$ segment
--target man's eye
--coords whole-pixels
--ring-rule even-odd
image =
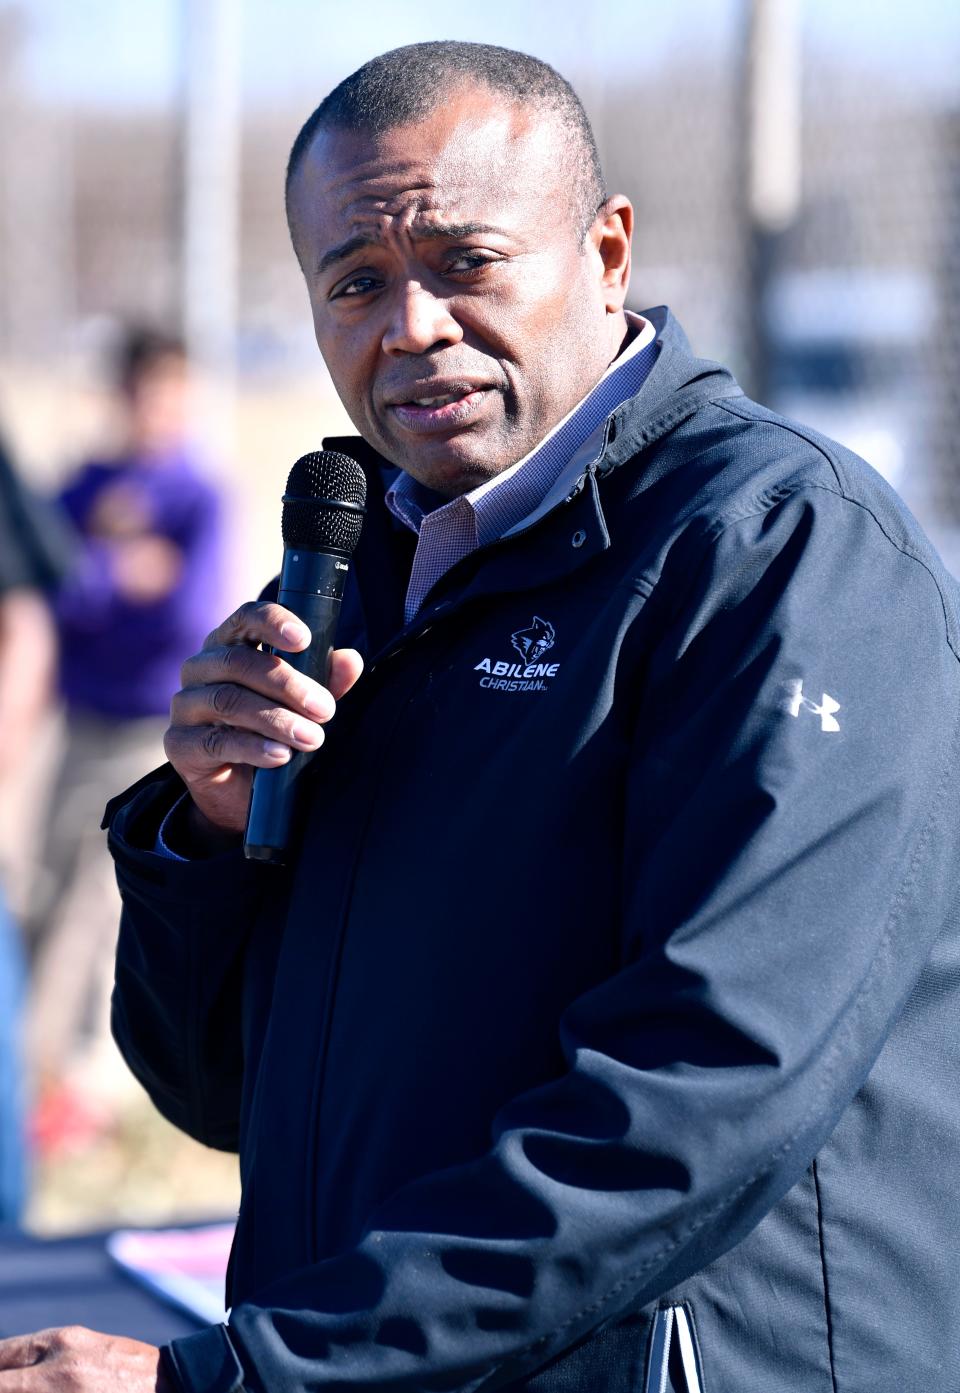
[[[342,283],[335,288],[330,297],[332,299],[362,296],[379,287],[379,281],[375,276],[365,274],[356,276]]]
[[[446,268],[447,273],[460,273],[476,271],[493,264],[500,259],[483,252],[462,251],[455,254],[448,262]]]

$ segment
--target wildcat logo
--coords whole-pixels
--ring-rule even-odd
[[[482,688],[505,691],[546,691],[549,680],[559,671],[559,663],[542,663],[542,658],[554,645],[556,636],[553,624],[535,615],[530,626],[514,632],[510,637],[510,643],[522,660],[518,663],[484,658],[474,666],[474,670],[483,673],[479,683]]]
[[[511,636],[511,644],[526,664],[536,664],[548,650],[555,645],[555,631],[552,625],[538,616],[534,616],[532,623],[528,628],[514,632]]]

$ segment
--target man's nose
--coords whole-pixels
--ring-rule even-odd
[[[390,354],[422,354],[435,347],[459,343],[464,334],[444,302],[418,283],[408,283],[397,290],[388,324],[382,339],[383,352]]]

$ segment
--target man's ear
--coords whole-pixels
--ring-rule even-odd
[[[618,313],[622,310],[628,289],[631,263],[631,241],[634,221],[632,204],[625,195],[613,195],[602,204],[587,236],[599,258],[605,307],[608,314]]]

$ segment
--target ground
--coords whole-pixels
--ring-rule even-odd
[[[144,1094],[131,1090],[102,1124],[65,1126],[58,1137],[37,1138],[31,1197],[25,1224],[32,1231],[49,1236],[132,1225],[150,1225],[236,1217],[240,1194],[237,1157],[205,1148],[177,1131],[160,1116]]]

